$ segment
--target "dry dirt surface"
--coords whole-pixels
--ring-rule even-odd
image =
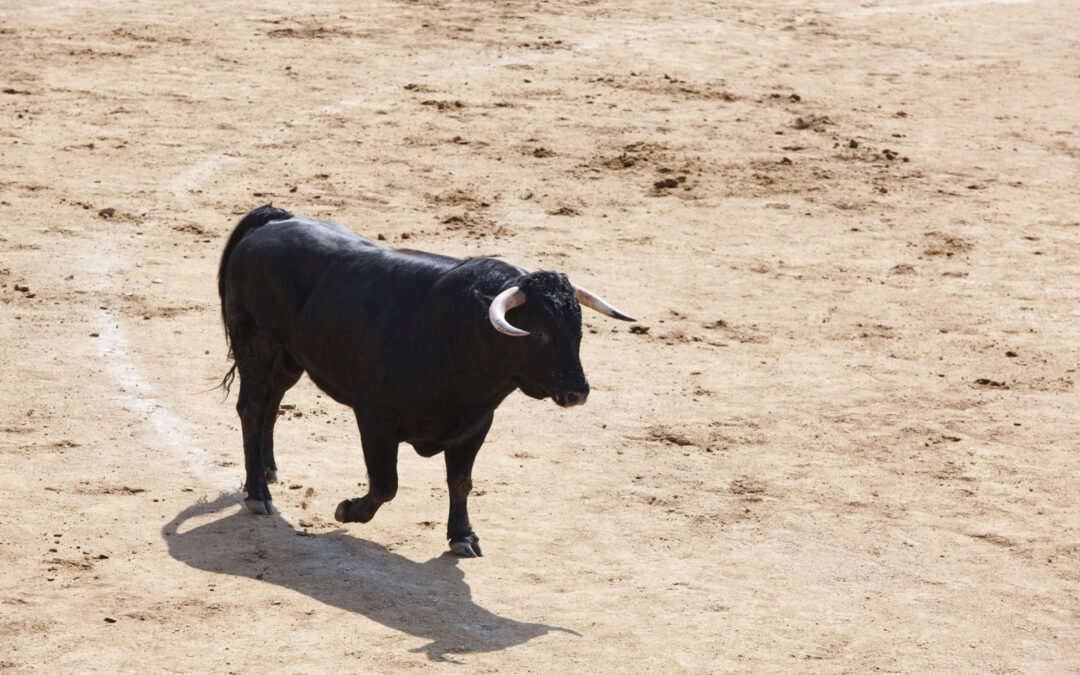
[[[1080,324],[1080,20],[1073,0],[916,0],[412,2],[205,2],[7,2],[0,4],[0,610],[0,668],[16,672],[540,672],[1080,672],[1080,502],[1076,373]],[[496,255],[530,269],[559,269],[641,320],[632,326],[587,313],[582,358],[594,390],[586,407],[566,410],[516,394],[503,405],[476,465],[472,516],[487,556],[464,561],[446,553],[444,465],[402,449],[400,493],[367,525],[334,523],[337,502],[363,494],[366,477],[353,417],[305,380],[286,396],[278,426],[278,517],[255,517],[241,507],[242,445],[233,399],[214,389],[228,366],[214,277],[224,239],[242,212],[267,202],[297,213],[336,220],[390,244],[459,255]]]

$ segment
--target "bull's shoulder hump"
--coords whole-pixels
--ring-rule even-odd
[[[400,261],[404,264],[413,264],[438,267],[448,269],[453,267],[461,263],[461,259],[450,256],[407,248],[396,248],[394,249],[388,249],[388,257]]]
[[[497,258],[482,256],[469,258],[460,261],[459,267],[462,273],[484,277],[489,277],[504,280],[519,277],[528,274],[525,269]]]

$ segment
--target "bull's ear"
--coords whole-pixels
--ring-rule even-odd
[[[481,305],[486,312],[489,308],[491,303],[494,299],[495,296],[485,294],[480,289],[473,289],[473,294],[475,298]]]

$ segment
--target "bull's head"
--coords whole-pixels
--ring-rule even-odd
[[[635,321],[590,292],[571,283],[565,275],[553,272],[537,272],[522,277],[515,285],[505,289],[491,300],[488,312],[489,321],[498,332],[521,340],[520,347],[524,353],[517,367],[520,372],[514,377],[514,382],[526,395],[536,398],[551,397],[559,406],[568,407],[584,404],[590,390],[580,362],[579,351],[582,334],[580,306],[586,306],[619,320]]]

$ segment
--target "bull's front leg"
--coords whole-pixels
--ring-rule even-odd
[[[335,512],[335,519],[340,522],[358,522],[365,523],[371,520],[381,505],[393,499],[398,487],[398,479],[396,467],[398,447],[398,441],[368,430],[367,434],[361,427],[362,445],[369,478],[368,493],[361,497],[341,501]]]
[[[461,445],[448,449],[444,453],[447,472],[447,481],[449,492],[449,513],[447,534],[452,552],[463,557],[478,557],[483,555],[479,543],[479,539],[473,530],[468,516],[467,503],[468,496],[472,488],[471,472],[475,458],[491,425],[490,418],[478,434]]]

